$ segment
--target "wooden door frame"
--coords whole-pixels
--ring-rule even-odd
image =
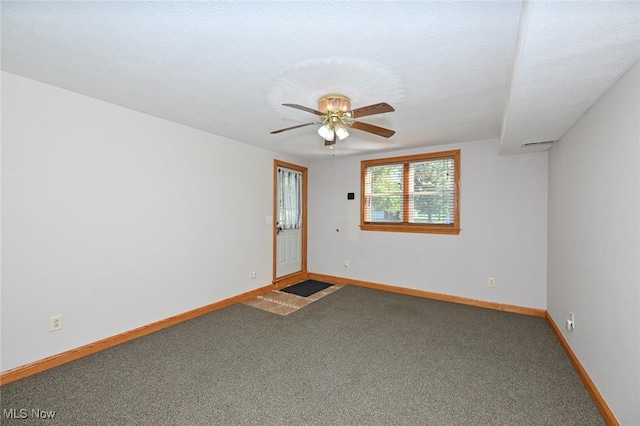
[[[272,238],[273,242],[272,251],[273,255],[272,258],[272,284],[278,288],[306,280],[308,278],[307,261],[307,199],[308,177],[308,168],[276,159],[275,158],[273,172],[273,217]],[[277,234],[278,200],[278,167],[282,167],[298,171],[302,173],[302,224],[301,271],[280,278],[276,278],[277,249]]]

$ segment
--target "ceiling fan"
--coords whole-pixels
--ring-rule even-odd
[[[318,110],[295,104],[282,104],[285,106],[309,112],[320,117],[319,121],[302,124],[270,132],[271,134],[275,134],[294,129],[314,125],[320,125],[317,131],[319,135],[325,139],[325,146],[333,146],[337,140],[342,140],[349,136],[348,128],[352,128],[388,138],[394,135],[395,131],[354,120],[357,118],[383,113],[395,111],[393,107],[384,102],[363,107],[351,110],[351,101],[347,96],[334,94],[322,97],[318,102]]]

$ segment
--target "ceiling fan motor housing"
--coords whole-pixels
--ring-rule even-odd
[[[327,95],[318,100],[318,111],[323,113],[330,112],[346,112],[351,110],[351,103],[349,98],[343,95]]]

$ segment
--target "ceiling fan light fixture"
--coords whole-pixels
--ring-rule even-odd
[[[318,128],[318,134],[326,140],[333,140],[335,135],[333,127],[328,123],[324,124]]]
[[[345,125],[341,123],[337,123],[334,127],[335,135],[339,138],[337,139],[342,140],[349,136],[349,134]]]

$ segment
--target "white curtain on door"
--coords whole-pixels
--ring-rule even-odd
[[[278,168],[278,185],[280,198],[279,201],[280,204],[278,225],[282,229],[300,229],[302,224],[302,173],[295,171]]]

